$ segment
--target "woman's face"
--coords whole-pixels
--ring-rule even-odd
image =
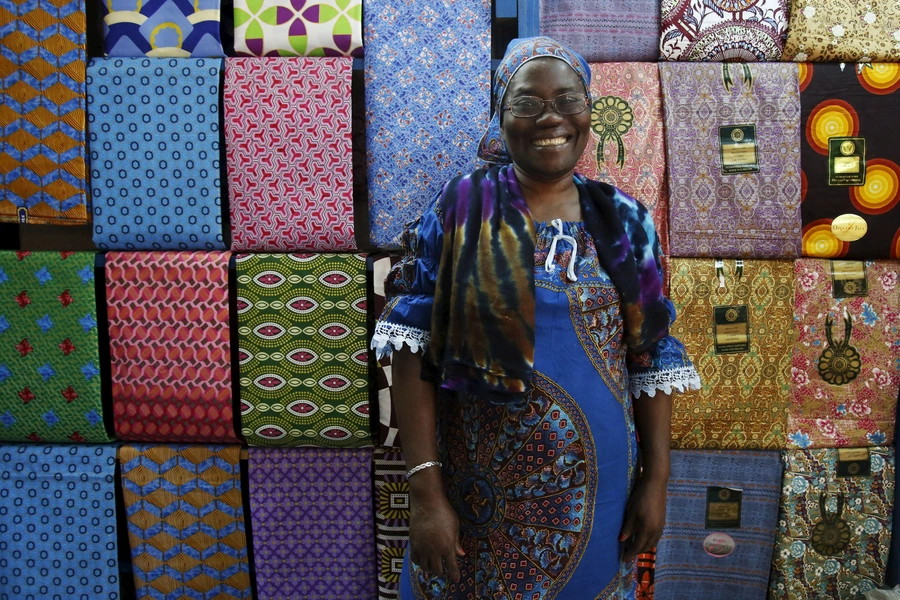
[[[572,115],[559,114],[549,103],[540,114],[534,117],[516,117],[506,110],[502,117],[501,134],[509,154],[518,169],[534,179],[543,180],[554,180],[570,175],[588,142],[591,114],[589,107],[580,113]],[[541,58],[528,61],[517,71],[508,87],[503,102],[504,106],[517,96],[536,96],[546,100],[551,100],[564,93],[584,94],[584,86],[580,78],[568,64],[561,60],[553,58]]]

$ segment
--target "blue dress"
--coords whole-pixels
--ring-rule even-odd
[[[622,548],[618,538],[638,462],[631,399],[632,392],[680,389],[698,386],[700,381],[680,342],[671,337],[662,338],[653,348],[638,355],[628,354],[624,346],[618,292],[599,264],[594,244],[582,223],[536,224],[535,279],[535,365],[530,391],[521,402],[500,405],[474,397],[440,398],[438,409],[438,442],[447,494],[461,521],[461,542],[466,554],[459,561],[461,580],[450,585],[443,577],[428,577],[406,558],[400,585],[402,600],[513,598],[573,600],[634,597],[633,565],[620,562]],[[429,209],[411,230],[412,251],[392,274],[405,280],[398,287],[408,292],[391,298],[376,327],[375,345],[382,351],[407,343],[414,352],[426,347],[429,339],[430,309],[441,246],[441,226],[437,215]],[[574,248],[574,282],[567,273]]]

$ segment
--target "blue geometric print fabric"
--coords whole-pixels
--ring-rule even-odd
[[[101,3],[104,17],[105,52],[108,56],[129,57],[224,57],[220,33],[220,0],[106,0]]]
[[[114,476],[116,447],[109,445],[0,445],[0,593],[0,600],[17,600],[31,598],[45,600],[119,600],[119,593]]]
[[[371,244],[384,248],[398,248],[404,225],[417,217],[446,181],[457,175],[470,172],[477,165],[476,150],[488,121],[490,98],[491,0],[480,0],[454,3],[437,0],[398,3],[391,0],[368,0],[365,5],[366,19],[364,42],[366,49],[365,69],[370,236]]]
[[[90,125],[90,148],[92,195],[94,207],[94,243],[101,249],[136,250],[223,250],[220,178],[219,105],[220,75],[224,66],[221,59],[106,59],[93,59],[88,68],[88,121]]]

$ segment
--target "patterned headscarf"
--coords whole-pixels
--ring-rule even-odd
[[[536,58],[549,57],[556,58],[564,61],[573,69],[583,82],[586,95],[590,96],[591,69],[585,59],[579,54],[548,37],[515,38],[508,46],[505,55],[495,73],[492,92],[495,103],[493,116],[479,145],[478,154],[479,158],[492,163],[508,164],[512,162],[500,134],[500,120],[502,113],[501,107],[509,84],[516,72],[528,61]]]

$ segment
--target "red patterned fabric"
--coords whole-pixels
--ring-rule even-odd
[[[106,289],[108,310],[115,431],[120,439],[133,441],[186,442],[237,442],[233,419],[230,354],[228,286],[229,252],[109,252],[106,256]]]
[[[232,247],[235,251],[331,251],[355,249],[353,218],[351,152],[351,90],[352,58],[317,58],[253,57],[228,59],[225,73],[224,100],[228,179],[231,192]]]

